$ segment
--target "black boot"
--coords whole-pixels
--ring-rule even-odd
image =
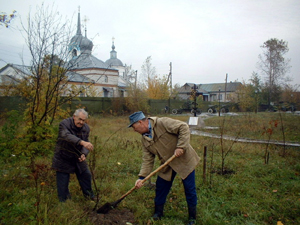
[[[163,215],[164,205],[155,205],[155,211],[153,217],[152,215],[152,219],[156,221],[161,219],[161,218]]]
[[[189,217],[189,221],[187,225],[195,225],[196,223],[196,206],[190,206],[189,204],[188,209]]]

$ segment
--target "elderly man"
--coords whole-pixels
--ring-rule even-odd
[[[196,215],[197,197],[195,183],[195,168],[199,162],[200,158],[190,144],[190,134],[188,125],[181,121],[165,117],[160,118],[154,117],[146,118],[142,111],[138,111],[129,116],[130,123],[128,127],[132,127],[134,130],[142,135],[143,155],[143,161],[139,175],[139,178],[136,182],[135,187],[139,188],[143,186],[141,181],[152,171],[154,163],[155,155],[158,157],[162,164],[175,153],[176,157],[168,166],[158,173],[156,184],[155,211],[152,218],[155,220],[159,220],[163,215],[163,211],[167,196],[169,192],[176,174],[178,174],[181,178],[184,186],[186,199],[188,207],[189,219],[188,225],[196,224]]]
[[[69,186],[69,179],[71,173],[75,173],[80,185],[84,196],[93,200],[94,197],[91,185],[91,174],[88,168],[88,166],[85,160],[89,152],[93,150],[93,145],[88,141],[90,129],[86,122],[88,117],[88,113],[83,109],[77,109],[74,113],[73,117],[68,118],[63,120],[59,125],[59,132],[56,145],[55,152],[53,159],[52,168],[56,170],[57,189],[59,201],[63,202],[71,198],[68,186]]]

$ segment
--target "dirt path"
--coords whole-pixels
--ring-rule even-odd
[[[282,142],[271,140],[270,141],[266,140],[261,140],[242,138],[238,138],[230,136],[224,135],[223,134],[222,138],[226,140],[230,140],[238,142],[252,143],[263,144],[270,144],[294,147],[300,147],[300,143],[296,142]],[[196,135],[210,137],[215,138],[219,138],[220,140],[221,136],[222,135],[211,134],[211,133],[193,129],[191,129],[191,134]]]

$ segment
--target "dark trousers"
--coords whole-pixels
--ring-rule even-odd
[[[176,171],[173,171],[171,181],[167,181],[158,176],[156,182],[156,188],[155,205],[161,205],[165,204],[167,196],[171,188],[174,179],[176,175]],[[195,169],[194,171],[190,173],[186,179],[182,180],[184,187],[186,198],[187,204],[190,206],[196,206],[197,204],[197,196],[195,182]]]
[[[57,190],[59,201],[62,202],[66,201],[66,200],[71,198],[70,192],[68,187],[69,185],[70,174],[57,171],[56,172]],[[91,185],[91,174],[89,170],[85,170],[87,171],[81,172],[83,173],[75,172],[84,196],[89,198],[93,198],[94,197]]]

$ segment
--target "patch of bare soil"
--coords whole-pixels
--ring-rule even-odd
[[[95,211],[94,211],[89,214],[89,218],[92,224],[99,225],[117,225],[115,224],[122,225],[133,225],[135,224],[135,220],[134,215],[130,210],[126,209],[112,209],[106,214],[99,214]]]

